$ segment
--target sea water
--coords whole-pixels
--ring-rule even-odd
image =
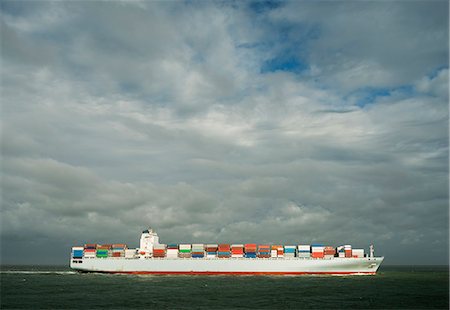
[[[0,309],[183,309],[243,309],[248,308],[263,309],[449,309],[449,267],[382,266],[377,274],[373,276],[209,276],[161,276],[137,275],[81,274],[60,266],[1,266],[1,294]]]

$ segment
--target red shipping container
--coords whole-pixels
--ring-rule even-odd
[[[125,248],[126,246],[126,244],[113,244],[112,247],[115,248]]]
[[[219,248],[218,246],[219,252],[229,252],[230,250],[230,244],[219,244]]]
[[[352,250],[345,250],[345,257],[351,258],[352,256]]]
[[[123,253],[119,252],[113,252],[112,255],[114,257],[121,257],[122,255],[121,254]]]

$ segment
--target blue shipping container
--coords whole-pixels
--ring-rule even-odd
[[[84,257],[83,256],[83,250],[74,250],[73,253],[73,257],[78,258]]]
[[[202,258],[205,256],[202,254],[192,254],[192,258]]]

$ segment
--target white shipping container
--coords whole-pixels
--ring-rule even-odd
[[[298,250],[305,250],[310,251],[310,245],[298,245]]]
[[[300,252],[298,253],[298,257],[307,258],[311,257],[310,256],[310,253]]]
[[[234,248],[242,248],[245,246],[242,244],[232,244],[231,247]]]
[[[218,247],[218,244],[207,244],[206,247],[210,247],[210,248],[214,247]]]
[[[352,255],[355,256],[360,257],[364,257],[364,249],[353,249],[352,251]]]
[[[178,258],[178,254],[176,253],[166,253],[166,257],[169,258]]]
[[[132,258],[134,257],[136,253],[136,249],[129,249],[125,250],[125,257],[128,258]]]
[[[84,250],[84,247],[72,247],[72,251],[77,250]]]
[[[190,250],[191,248],[191,244],[180,244],[179,247],[180,250]]]
[[[271,256],[272,258],[277,257],[277,250],[271,250]]]
[[[350,245],[344,245],[344,249],[352,249],[352,246]]]
[[[217,255],[213,254],[208,254],[207,253],[206,258],[217,258]]]
[[[313,247],[311,248],[313,253],[317,253],[317,252],[321,253],[319,252],[324,252],[324,247]]]
[[[243,254],[232,254],[231,257],[239,257],[237,258],[242,257],[243,257]]]
[[[297,247],[294,245],[285,245],[284,248],[296,249],[295,248]]]
[[[343,258],[345,258],[345,253],[343,252],[339,252],[338,255],[338,257]]]

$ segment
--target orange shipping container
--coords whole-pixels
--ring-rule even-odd
[[[311,257],[316,258],[324,258],[324,253],[322,252],[312,252],[311,255]]]

